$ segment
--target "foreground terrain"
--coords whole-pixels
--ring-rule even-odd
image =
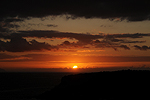
[[[146,99],[150,98],[149,96],[150,84],[149,78],[150,74],[150,71],[146,71],[138,70],[140,71],[134,70],[120,70],[122,71],[105,72],[89,73],[73,75],[64,76],[61,80],[61,82],[59,85],[54,87],[51,91],[48,91],[36,97],[37,99],[42,100],[57,100],[61,99],[68,100],[85,100],[89,99],[94,100],[104,100],[102,99],[109,100],[129,100],[142,99]]]

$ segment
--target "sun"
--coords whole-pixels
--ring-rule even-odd
[[[73,69],[77,69],[79,67],[75,65],[74,64]]]

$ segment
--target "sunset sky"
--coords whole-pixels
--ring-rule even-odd
[[[8,70],[13,70],[31,68],[71,68],[76,65],[80,68],[114,67],[150,67],[150,1],[148,0],[82,0],[3,0],[0,4],[0,68]]]

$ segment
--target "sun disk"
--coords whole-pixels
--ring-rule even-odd
[[[74,67],[73,65],[73,69],[75,69],[79,67],[75,65]]]

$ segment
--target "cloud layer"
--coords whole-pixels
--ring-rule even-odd
[[[146,0],[137,0],[139,1],[131,0],[106,0],[20,0],[22,1],[18,0],[13,1],[11,0],[2,0],[0,6],[1,18],[0,16],[1,21],[3,18],[10,17],[14,17],[18,16],[23,18],[34,17],[43,17],[51,15],[59,15],[68,14],[72,16],[66,16],[66,18],[72,18],[72,19],[80,17],[89,18],[108,18],[111,20],[115,20],[113,19],[119,18],[119,20],[123,20],[126,19],[130,21],[136,21],[149,20],[150,18],[150,1]]]
[[[39,50],[37,51],[46,50],[57,50],[61,48],[67,49],[88,48],[101,48],[99,49],[106,48],[114,48],[112,49],[117,50],[120,48],[127,50],[130,50],[132,46],[129,46],[129,44],[135,44],[134,47],[135,48],[138,50],[149,50],[149,47],[147,46],[143,46],[141,47],[136,44],[143,43],[147,42],[145,41],[131,41],[131,39],[141,38],[145,37],[150,36],[150,34],[149,33],[145,34],[140,33],[130,34],[106,34],[94,35],[90,34],[76,33],[63,32],[55,31],[20,31],[19,33],[15,33],[7,35],[5,34],[0,33],[0,38],[5,39],[9,39],[10,41],[5,42],[1,40],[0,41],[0,51],[19,52],[30,51],[34,51]],[[44,42],[39,42],[35,39],[37,38],[54,38],[52,39],[59,38],[63,38],[74,39],[77,41],[75,42],[65,41],[60,44],[54,46]],[[25,40],[28,38],[35,38],[29,41]],[[129,38],[130,40],[130,41],[128,40]]]
[[[17,61],[43,61],[58,62],[65,62],[63,63],[75,61],[84,63],[95,62],[139,62],[137,61],[144,62],[149,62],[150,60],[150,56],[142,56],[136,57],[135,55],[135,57],[119,56],[89,56],[91,57],[87,56],[71,55],[58,55],[42,54],[30,54],[17,56],[15,55],[8,55],[4,53],[0,53],[0,62],[4,62]]]
[[[5,51],[14,52],[18,52],[33,51],[46,50],[57,49],[57,47],[53,46],[50,45],[44,42],[43,43],[39,42],[38,42],[35,40],[29,41],[29,42],[25,39],[22,38],[22,37],[15,35],[17,36],[14,36],[10,37],[11,41],[9,43],[8,41],[6,42],[0,40],[0,51]]]
[[[150,47],[146,46],[147,45],[142,46],[134,45],[135,49],[140,50],[150,50]]]

